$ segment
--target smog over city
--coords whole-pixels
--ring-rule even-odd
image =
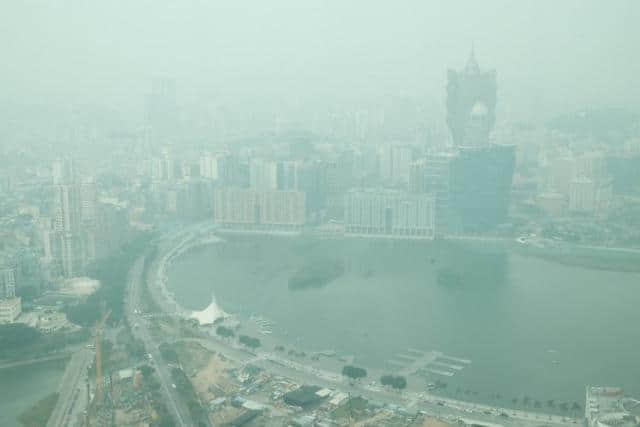
[[[414,426],[640,427],[640,241],[640,3],[632,0],[451,1],[219,0],[5,1],[0,6],[0,381],[0,427]]]

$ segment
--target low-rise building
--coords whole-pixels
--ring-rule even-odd
[[[638,410],[638,401],[625,397],[622,389],[617,387],[600,387],[588,386],[586,392],[585,413],[585,417],[588,427],[634,427],[640,424],[640,413]]]

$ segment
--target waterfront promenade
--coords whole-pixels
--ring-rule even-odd
[[[313,361],[306,360],[302,363],[270,352],[260,351],[252,353],[236,345],[203,335],[198,341],[205,348],[218,352],[228,358],[242,364],[250,361],[270,372],[290,378],[302,384],[315,384],[354,394],[358,394],[375,401],[397,405],[413,412],[423,411],[430,414],[459,418],[474,418],[504,425],[540,425],[561,426],[576,425],[578,420],[570,417],[518,410],[446,398],[431,393],[416,391],[394,392],[374,384],[351,384],[344,380],[338,371],[330,371],[315,365]],[[182,249],[211,238],[211,236],[200,236],[192,230],[183,236],[175,234],[170,241],[166,239],[149,273],[148,288],[157,305],[166,311],[174,313],[189,313],[176,303],[164,286],[163,280],[166,273],[166,260],[174,258],[165,256],[176,253],[171,246],[171,242]],[[141,322],[149,321],[141,318]]]

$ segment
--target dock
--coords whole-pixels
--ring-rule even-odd
[[[467,366],[471,364],[471,360],[443,354],[442,352],[436,351],[424,351],[413,348],[409,348],[405,352],[397,354],[386,362],[397,369],[395,374],[406,376],[414,374],[427,375],[432,374],[450,377],[461,371]]]

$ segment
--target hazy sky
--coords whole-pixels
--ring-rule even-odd
[[[443,104],[447,67],[462,68],[474,41],[479,65],[498,69],[499,103],[503,116],[529,114],[533,112],[579,108],[587,104],[620,105],[637,109],[640,103],[639,77],[640,1],[562,0],[529,1],[413,1],[275,0],[233,1],[95,0],[47,1],[5,0],[0,7],[1,98],[56,102],[105,103],[113,107],[138,108],[154,77],[171,76],[177,81],[182,100],[200,96],[266,103],[291,102],[318,106],[388,95],[428,96]]]

